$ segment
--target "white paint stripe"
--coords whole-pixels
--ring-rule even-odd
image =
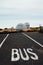
[[[9,35],[8,33],[7,35],[3,40],[0,45],[0,49],[1,48],[3,44]]]
[[[39,45],[39,46],[43,47],[43,45],[41,44],[31,37],[24,33],[21,33],[24,35],[28,38],[30,39]]]

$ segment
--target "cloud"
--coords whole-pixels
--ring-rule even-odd
[[[5,15],[10,14],[16,14],[14,13],[19,14],[28,15],[26,14],[31,15],[43,15],[43,6],[42,8],[43,4],[43,0],[1,0],[0,3],[0,14],[7,14]]]
[[[15,23],[15,26],[18,20],[18,24],[19,22],[23,22],[23,21],[26,22],[26,21],[29,21],[29,23],[34,26],[35,23],[36,22],[36,26],[37,24],[42,23],[43,24],[43,0],[0,0],[0,22],[1,22],[1,25],[4,22],[5,25],[6,26],[6,24],[5,23],[7,23],[8,20],[9,24],[7,24],[7,26],[9,26],[9,24],[12,24],[13,25],[12,23],[12,20]],[[5,22],[6,21],[6,22]],[[10,22],[9,21],[10,21]],[[11,22],[11,23],[10,22]],[[16,23],[15,23],[16,22]],[[32,23],[31,23],[32,22]]]
[[[43,0],[1,0],[0,3],[1,7],[6,7],[4,8],[8,7],[6,8],[13,8],[11,7],[15,8],[13,7],[18,8],[36,8],[34,7],[39,8],[40,8],[40,4],[42,7],[43,3],[42,4]]]
[[[14,15],[12,14],[16,15],[14,14],[19,15],[23,15],[24,17],[24,15],[26,16],[31,15],[29,16],[35,15],[33,16],[40,15],[38,16],[43,15],[43,6],[42,8],[43,4],[43,0],[1,0],[0,3],[0,15]]]

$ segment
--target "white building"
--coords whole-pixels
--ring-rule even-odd
[[[18,30],[22,30],[28,28],[23,24],[21,23],[17,25],[16,28]]]
[[[25,23],[25,25],[27,28],[27,30],[30,26],[29,23]]]
[[[29,24],[27,23],[23,24],[21,23],[17,25],[16,28],[17,30],[21,30],[29,28]]]

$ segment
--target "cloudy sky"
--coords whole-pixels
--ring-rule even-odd
[[[35,26],[43,25],[43,0],[0,0],[0,28],[11,27],[16,27],[16,26],[18,23],[22,23],[29,22],[30,26],[34,27]]]

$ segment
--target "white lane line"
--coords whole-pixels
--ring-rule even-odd
[[[24,35],[28,38],[30,39],[39,45],[39,46],[43,47],[43,45],[41,44],[31,37],[24,33],[21,33]]]
[[[3,44],[9,35],[8,33],[7,35],[3,40],[0,45],[0,49],[1,48]]]

